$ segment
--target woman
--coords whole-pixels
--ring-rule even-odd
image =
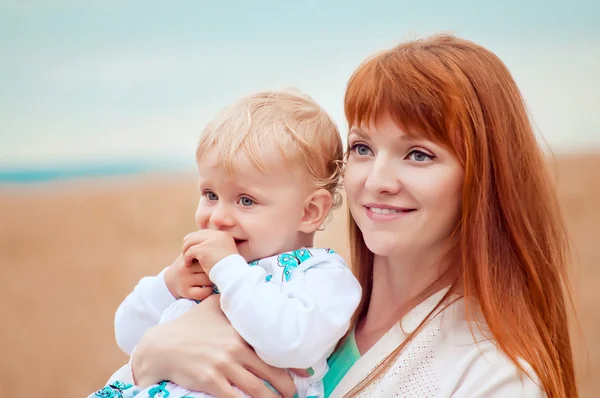
[[[345,112],[350,128],[345,184],[350,215],[350,237],[353,266],[363,288],[363,298],[355,317],[353,330],[332,356],[325,384],[330,396],[518,397],[523,396],[577,397],[567,322],[567,237],[543,155],[534,137],[521,95],[508,70],[494,54],[476,44],[450,36],[439,36],[405,43],[365,61],[350,79],[345,98]],[[261,383],[264,378],[286,397],[292,387],[285,374],[262,363],[241,340],[218,312],[218,299],[213,297],[193,312],[169,324],[148,332],[133,358],[134,373],[140,386],[166,378],[184,386],[222,396],[235,396],[228,383],[232,383],[253,396],[275,396]]]

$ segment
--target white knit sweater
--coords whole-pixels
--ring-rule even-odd
[[[407,346],[387,371],[377,378],[357,396],[382,398],[389,397],[426,397],[485,398],[542,397],[546,396],[540,387],[538,379],[527,363],[522,364],[532,378],[521,372],[517,368],[495,344],[486,331],[482,332],[473,322],[470,329],[465,314],[465,301],[460,299],[445,309],[429,322]],[[335,398],[344,396],[356,385],[362,381],[375,366],[404,341],[407,333],[415,329],[419,324],[441,299],[448,289],[444,289],[430,297],[409,313],[402,321],[402,326],[396,325],[355,363],[330,396]]]

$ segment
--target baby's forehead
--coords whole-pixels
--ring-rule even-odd
[[[252,156],[241,150],[228,155],[220,154],[216,151],[209,150],[198,159],[198,168],[201,174],[209,175],[218,170],[227,174],[230,178],[251,184],[259,182],[264,183],[271,181],[277,181],[280,183],[294,183],[300,178],[305,178],[306,165],[292,159],[287,158],[277,150],[269,151],[261,151],[258,156]]]
[[[254,154],[248,152],[241,149],[229,152],[221,151],[217,148],[210,148],[197,157],[197,164],[199,168],[223,168],[233,174],[242,174],[250,172],[253,173],[257,171],[261,171],[265,172],[271,168],[275,169],[285,165],[286,159],[276,151],[270,150],[262,150],[258,153]]]

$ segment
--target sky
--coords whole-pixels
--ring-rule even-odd
[[[188,1],[168,2],[95,0],[15,1],[0,0],[0,168],[37,167],[135,161],[193,164],[195,146],[201,129],[216,113],[237,98],[259,90],[296,87],[310,95],[329,111],[345,135],[346,129],[342,102],[346,82],[355,68],[367,57],[404,39],[448,31],[474,41],[494,51],[507,64],[522,91],[539,134],[555,153],[600,150],[600,1],[511,1],[352,1]]]

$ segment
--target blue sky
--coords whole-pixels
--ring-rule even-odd
[[[182,1],[170,3],[62,0],[18,2],[0,2],[0,167],[59,165],[128,160],[192,162],[199,129],[217,112],[236,98],[256,90],[297,87],[319,100],[345,131],[342,108],[343,89],[354,68],[366,57],[405,38],[449,31],[484,45],[498,54],[512,71],[525,96],[538,129],[555,152],[600,149],[600,1],[528,1],[323,1]]]

